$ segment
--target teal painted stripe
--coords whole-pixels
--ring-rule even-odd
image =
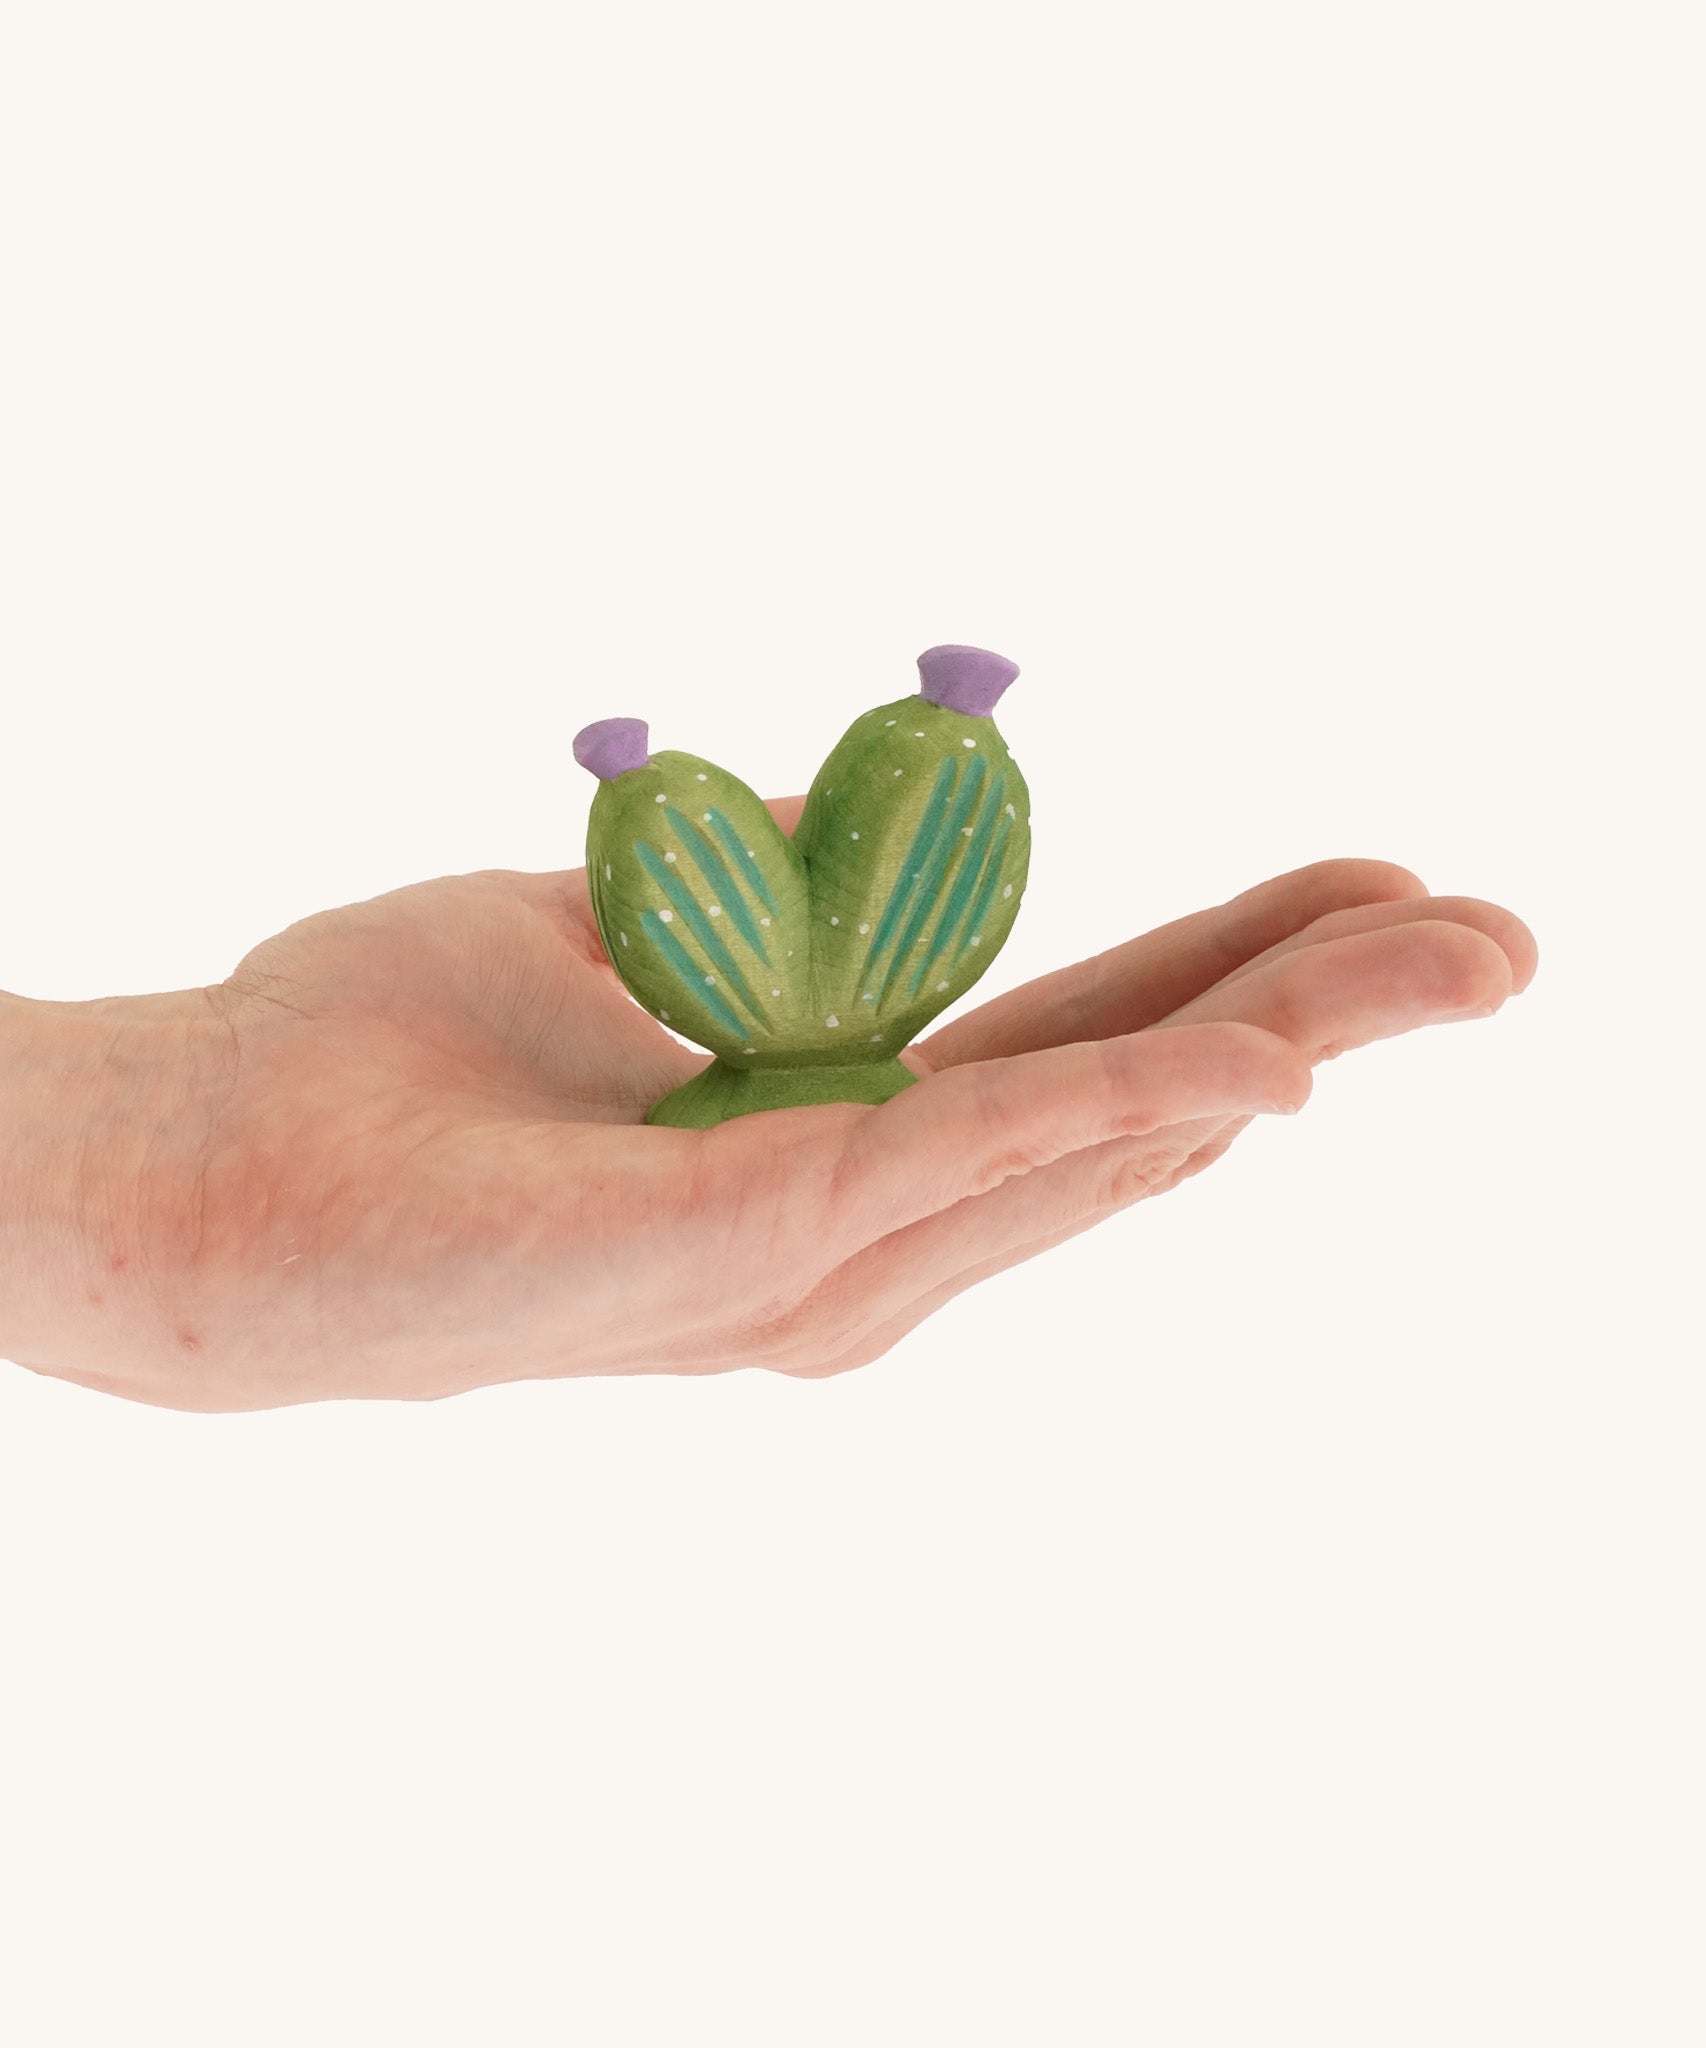
[[[958,787],[948,819],[931,852],[919,882],[916,901],[902,930],[878,995],[879,1002],[884,999],[903,962],[921,934],[935,903],[937,892],[988,771],[984,757],[980,754],[973,754]]]
[[[760,929],[735,878],[704,834],[682,811],[672,809],[669,815],[671,824],[696,863],[713,893],[724,907],[745,940],[768,965],[768,955]]]
[[[656,881],[706,952],[712,964],[718,967],[754,1016],[762,1021],[764,1014],[722,940],[682,879],[647,842],[635,842],[636,854],[652,879]]]
[[[962,933],[956,960],[969,949],[973,937],[978,936],[987,917],[1001,874],[1005,849],[1013,821],[1004,818],[987,862],[982,882]]]
[[[927,973],[952,941],[983,877],[985,863],[1000,815],[1005,785],[1005,774],[997,774],[988,790],[972,837],[929,944],[912,977],[909,992],[916,995]]]
[[[897,928],[940,833],[957,770],[957,761],[946,756],[939,765],[937,777],[899,876],[884,909],[861,972],[860,980],[864,981]]]
[[[765,875],[745,846],[735,827],[720,809],[711,809],[709,816],[713,829],[740,870],[756,891],[766,910],[773,916],[779,914],[777,904]]]
[[[749,1035],[746,1028],[713,986],[709,984],[675,934],[664,924],[656,911],[650,907],[642,912],[641,927],[680,980],[688,997],[701,1005],[717,1023],[734,1035],[743,1039]]]

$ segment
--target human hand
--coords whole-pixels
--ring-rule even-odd
[[[8,1005],[13,1071],[33,1077],[8,1150],[10,1201],[0,1194],[0,1349],[39,1370],[165,1405],[232,1410],[331,1397],[431,1397],[519,1377],[763,1367],[813,1377],[869,1362],[960,1290],[1188,1177],[1223,1154],[1252,1115],[1300,1107],[1316,1060],[1426,1024],[1488,1014],[1533,974],[1533,940],[1509,912],[1466,898],[1433,898],[1402,868],[1335,860],[1304,869],[986,1003],[909,1049],[922,1083],[878,1108],[842,1105],[760,1113],[702,1132],[645,1127],[646,1108],[705,1064],[630,1000],[602,953],[582,870],[552,875],[490,872],[420,884],[291,926],[214,988],[124,1003]],[[800,805],[771,806],[790,830]]]

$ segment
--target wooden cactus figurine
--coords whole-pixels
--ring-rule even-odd
[[[601,779],[588,820],[588,866],[594,911],[610,959],[636,999],[673,1029],[715,1053],[714,1064],[651,1109],[649,1123],[704,1128],[753,1110],[841,1101],[881,1103],[915,1080],[896,1055],[933,1017],[975,983],[1006,939],[1022,897],[1030,847],[1028,790],[990,714],[1018,668],[1002,657],[973,647],[937,646],[918,658],[921,692],[878,707],[853,722],[819,770],[791,841],[747,784],[708,760],[678,751],[650,754],[644,721],[613,717],[585,727],[574,739],[575,758]]]

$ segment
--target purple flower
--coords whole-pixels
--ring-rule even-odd
[[[918,657],[922,696],[938,706],[973,716],[989,716],[1006,688],[1020,672],[1016,663],[987,650],[961,645],[943,645],[929,649]]]
[[[572,744],[574,756],[578,763],[603,780],[610,780],[646,764],[649,759],[647,721],[627,717],[614,717],[590,723],[576,735]]]

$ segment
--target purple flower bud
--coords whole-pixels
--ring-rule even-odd
[[[959,645],[943,645],[929,649],[918,657],[922,696],[934,704],[971,716],[989,716],[1005,690],[1019,673],[1018,665],[988,650]]]
[[[646,764],[649,759],[647,722],[636,718],[616,717],[593,722],[578,732],[572,743],[574,756],[578,763],[606,782]]]

